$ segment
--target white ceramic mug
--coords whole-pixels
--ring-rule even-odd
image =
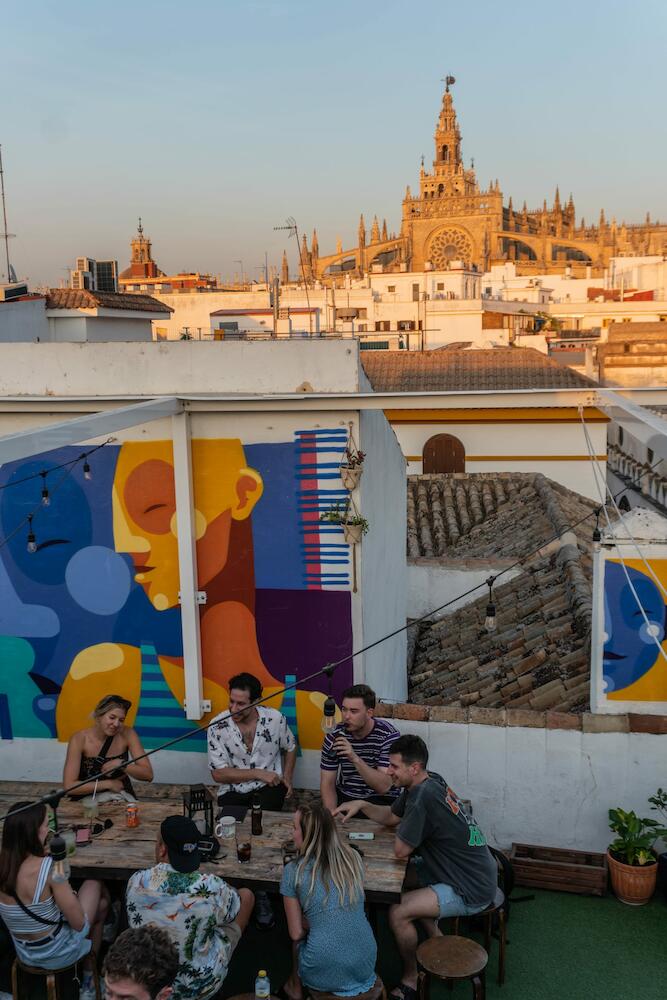
[[[236,831],[236,821],[234,817],[230,816],[223,816],[218,821],[215,827],[215,834],[218,839],[223,840],[234,840]]]

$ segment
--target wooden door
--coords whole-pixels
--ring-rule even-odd
[[[465,450],[461,440],[449,434],[439,434],[430,438],[426,443],[423,450],[423,473],[450,473],[465,472]]]

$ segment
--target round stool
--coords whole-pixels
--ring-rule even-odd
[[[429,1000],[430,992],[430,978],[434,976],[447,983],[452,988],[455,981],[470,979],[473,989],[474,1000],[485,1000],[485,970],[488,960],[488,955],[484,948],[472,940],[454,935],[431,938],[420,945],[417,950],[416,957],[418,968],[418,991],[420,1000]]]
[[[486,909],[468,919],[482,918],[484,922],[484,946],[487,952],[490,952],[494,915],[497,915],[498,925],[499,952],[498,965],[498,984],[503,986],[505,979],[506,949],[507,942],[506,937],[505,908],[504,910],[505,896],[501,888],[497,888],[494,900]],[[453,934],[459,934],[460,917],[456,917],[453,922]]]
[[[12,969],[12,992],[13,1000],[21,1000],[24,995],[19,988],[19,973],[24,973],[28,975],[45,979],[46,1000],[59,1000],[59,993],[57,976],[72,970],[76,970],[83,960],[77,962],[57,970],[48,970],[27,965],[19,959],[15,958]],[[91,950],[89,954],[92,960],[92,972],[97,1000],[101,1000],[102,996],[99,975],[95,953]]]

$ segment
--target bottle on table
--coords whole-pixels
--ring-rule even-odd
[[[266,970],[259,970],[255,983],[255,990],[254,992],[255,1000],[269,1000],[271,991],[269,978],[268,978]]]
[[[261,801],[259,795],[254,795],[252,800],[251,819],[251,831],[252,835],[262,835],[262,810]]]

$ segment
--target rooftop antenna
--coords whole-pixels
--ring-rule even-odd
[[[312,333],[312,319],[310,307],[308,288],[308,280],[303,260],[301,245],[299,238],[298,227],[296,221],[293,217],[288,217],[285,224],[286,225],[273,227],[275,231],[288,231],[290,237],[294,236],[296,240],[304,283],[309,319],[309,332]]]
[[[15,234],[9,233],[7,229],[7,221],[4,182],[4,175],[2,163],[2,148],[0,144],[0,193],[2,202],[3,220],[3,231],[0,236],[4,239],[5,245],[7,283],[11,282],[13,274],[15,279],[15,273],[10,264],[9,253],[9,239],[14,238]]]

